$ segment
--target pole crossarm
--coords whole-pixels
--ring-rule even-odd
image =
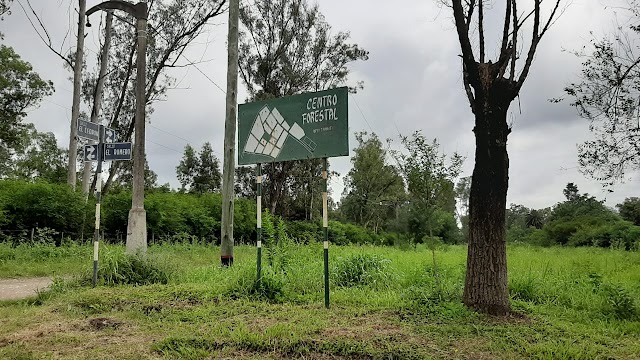
[[[92,7],[85,12],[87,17],[99,10],[121,10],[126,12],[138,19],[142,19],[147,20],[148,14],[148,8],[146,2],[139,2],[135,4],[120,0],[110,0],[99,4]]]

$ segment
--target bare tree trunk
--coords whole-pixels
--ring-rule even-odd
[[[506,145],[508,135],[510,131],[506,119],[508,104],[493,104],[487,101],[476,116],[476,125],[474,129],[476,140],[475,167],[473,173],[470,197],[469,216],[469,239],[467,265],[463,302],[468,306],[482,312],[494,315],[504,315],[510,312],[507,280],[505,217],[509,162]],[[501,99],[497,94],[492,94],[493,99]]]
[[[84,36],[86,4],[86,0],[78,0],[79,4],[77,41],[76,50],[76,57],[74,65],[74,69],[72,111],[70,130],[67,183],[75,190],[76,185],[77,149],[77,126],[79,114],[81,83],[81,74],[83,62]]]
[[[105,27],[105,38],[100,60],[100,67],[97,84],[94,95],[94,103],[91,118],[91,123],[98,123],[102,100],[102,94],[108,62],[108,55],[110,46],[111,34],[111,29],[113,14],[112,10],[107,12]],[[83,172],[83,182],[82,180],[83,191],[86,199],[89,194],[91,185],[91,169],[92,171],[91,162],[85,164]]]

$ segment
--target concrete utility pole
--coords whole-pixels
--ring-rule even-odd
[[[146,99],[146,59],[147,25],[148,9],[146,1],[140,1],[134,5],[124,0],[110,0],[97,5],[89,9],[86,13],[86,17],[99,10],[107,11],[117,9],[127,12],[137,19],[136,28],[137,39],[136,90],[136,108],[134,129],[135,133],[135,141],[133,153],[133,178],[132,207],[129,213],[127,232],[126,249],[127,254],[146,254],[147,243],[146,213],[144,207],[144,176],[145,154],[145,125],[146,119],[145,115]]]
[[[145,154],[146,96],[146,55],[147,29],[147,5],[145,1],[139,1],[137,6],[142,14],[136,15],[137,19],[136,27],[138,47],[137,51],[136,84],[136,109],[134,129],[135,129],[135,138],[133,160],[133,176],[132,207],[129,213],[128,222],[126,246],[126,252],[130,254],[134,254],[138,253],[145,254],[147,249],[147,237],[146,214],[144,207],[144,188],[145,184],[144,179]]]
[[[67,183],[75,190],[76,184],[77,150],[77,125],[79,113],[81,82],[81,73],[83,62],[84,39],[85,25],[86,0],[79,0],[79,15],[76,50],[76,57],[74,65],[73,95],[72,102],[72,115],[70,129],[69,151],[68,162],[68,172]]]
[[[105,38],[100,60],[100,66],[97,85],[95,90],[94,103],[91,119],[91,123],[99,123],[99,116],[103,97],[102,96],[108,62],[108,55],[111,39],[111,31],[113,15],[112,10],[107,12],[105,27]],[[91,177],[92,171],[91,167],[92,162],[85,162],[83,173],[83,180],[82,184],[84,193],[86,198],[88,197],[91,185]],[[97,188],[99,186],[96,181],[96,187],[98,191],[102,190]],[[95,143],[93,140],[89,143]]]
[[[229,0],[229,7],[228,46],[228,60],[225,125],[222,194],[221,259],[222,266],[229,266],[233,264],[233,249],[234,245],[233,230],[234,201],[235,149],[237,110],[237,89],[238,67],[238,33],[239,11],[239,0]]]

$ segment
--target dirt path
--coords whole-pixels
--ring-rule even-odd
[[[0,279],[0,301],[5,300],[16,300],[34,296],[36,295],[38,290],[44,289],[53,283],[51,279],[47,277],[39,277],[35,278],[29,278],[7,279]]]

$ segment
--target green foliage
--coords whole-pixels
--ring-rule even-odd
[[[621,204],[617,204],[616,207],[618,210],[621,217],[625,220],[632,222],[635,226],[640,226],[640,198],[636,197],[632,197],[624,199],[626,200]]]
[[[632,321],[638,319],[640,315],[633,296],[624,287],[611,284],[608,284],[602,287],[602,294],[604,298],[604,301],[602,310],[604,314],[619,320],[625,320]]]
[[[345,258],[340,258],[337,260],[332,273],[335,284],[341,287],[366,286],[378,287],[389,285],[390,276],[389,269],[390,261],[380,256],[362,253],[349,256]]]
[[[161,284],[167,284],[169,280],[169,275],[166,270],[159,268],[151,259],[135,255],[130,255],[124,254],[121,250],[103,246],[101,250],[101,258],[99,262],[98,275],[98,283],[101,285],[111,286],[120,285],[138,285]],[[84,283],[91,283],[92,273],[86,275]]]
[[[21,122],[27,113],[28,109],[37,106],[41,99],[53,93],[53,84],[49,81],[42,80],[29,63],[22,60],[19,55],[15,53],[13,49],[4,45],[0,45],[0,179],[4,178],[8,167],[14,154],[23,152],[30,139],[25,134],[28,128]]]
[[[396,210],[404,200],[405,196],[403,180],[396,167],[387,163],[387,150],[383,148],[382,143],[375,133],[369,135],[365,132],[360,132],[355,134],[358,145],[354,150],[355,154],[351,159],[352,167],[345,178],[345,187],[340,205],[340,211],[345,218],[363,227],[372,229],[377,232],[380,228],[386,228],[387,222],[394,219]]]
[[[408,217],[407,222],[409,232],[413,235],[415,243],[420,242],[425,235],[433,236],[440,215],[437,211],[443,211],[455,214],[455,195],[454,182],[460,173],[464,158],[455,152],[448,161],[446,155],[441,153],[439,144],[435,139],[430,143],[420,132],[416,132],[410,137],[402,137],[402,142],[407,152],[406,154],[398,152],[394,153],[407,186],[409,203]],[[451,229],[451,220],[447,228]]]
[[[187,191],[193,193],[206,193],[219,191],[221,187],[221,175],[219,167],[219,162],[217,158],[213,153],[210,142],[206,142],[203,146],[198,156],[196,156],[195,151],[190,145],[185,146],[183,157],[176,169],[178,179],[182,186],[181,191]]]
[[[73,191],[67,184],[51,184],[44,182],[28,183],[20,181],[0,181],[0,208],[4,214],[3,219],[3,228],[14,230],[25,230],[29,231],[34,228],[48,228],[59,232],[76,233],[81,229],[83,217],[89,210],[85,203],[82,193]]]

